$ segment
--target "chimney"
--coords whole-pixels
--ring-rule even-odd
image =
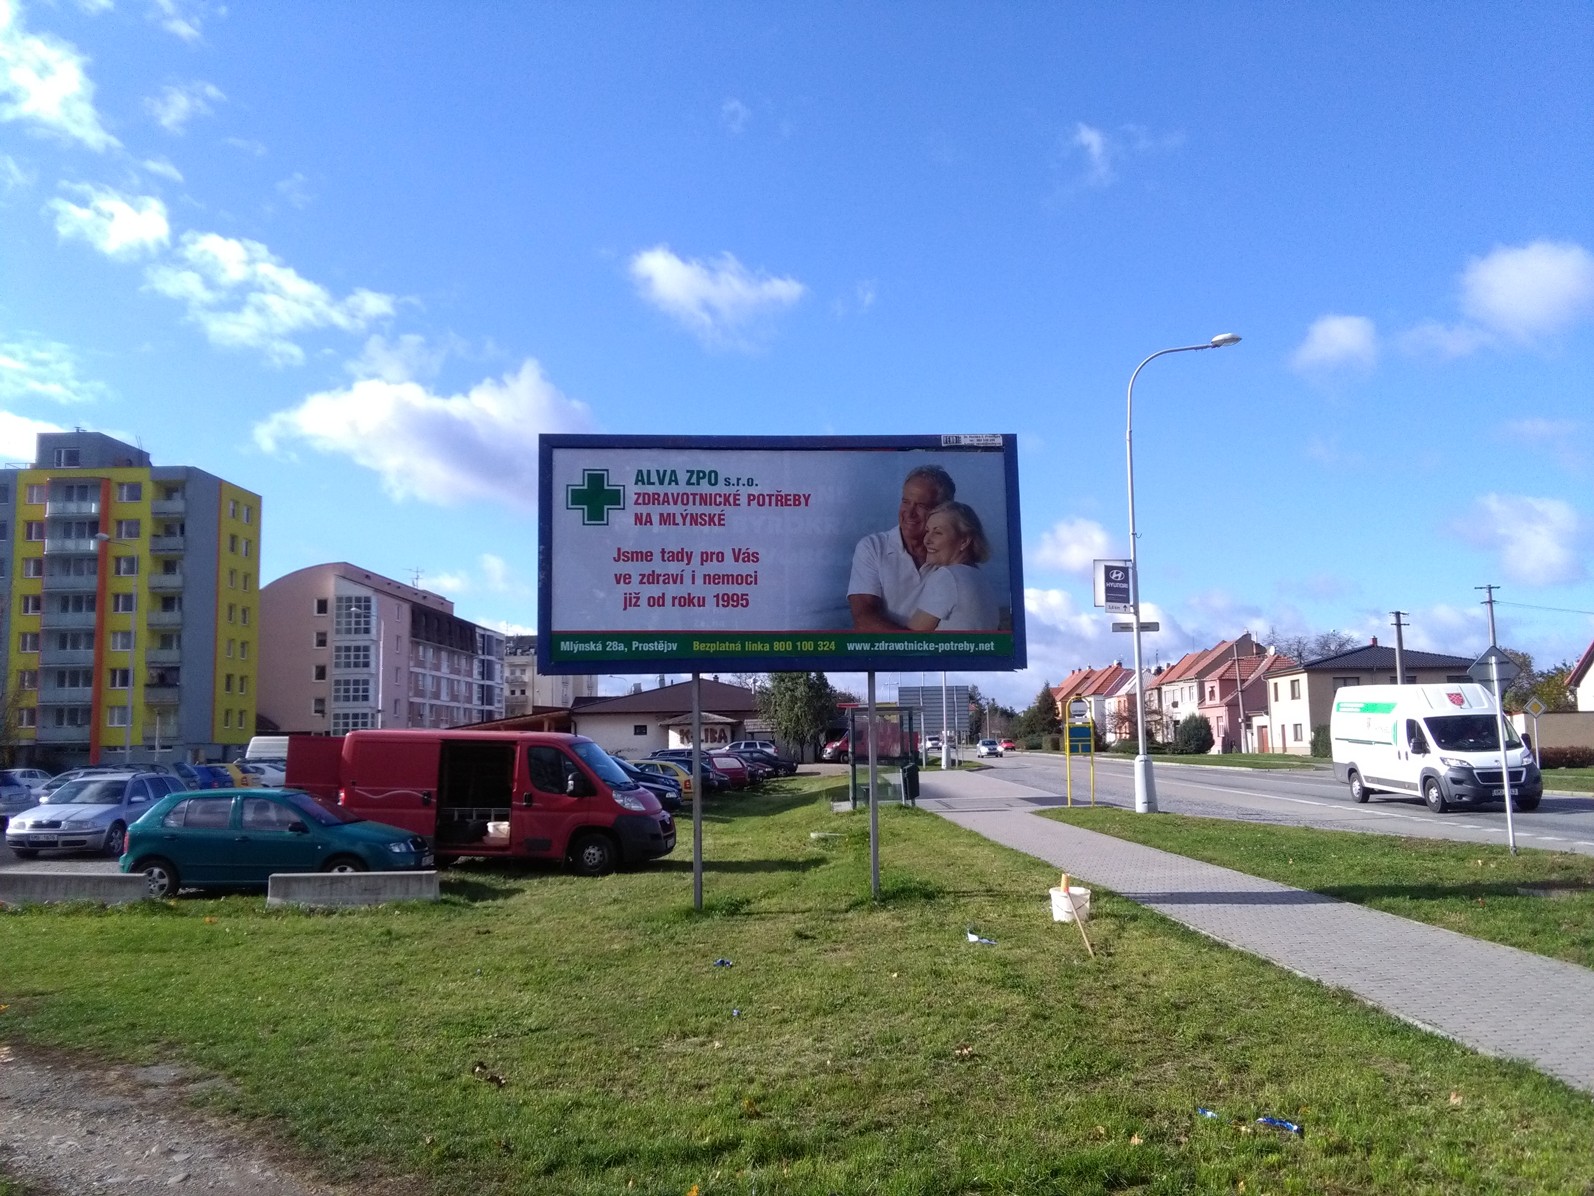
[[[1378,640],[1376,636],[1371,638],[1371,647],[1378,647]]]

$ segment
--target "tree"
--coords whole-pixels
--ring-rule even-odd
[[[1023,737],[1040,736],[1059,733],[1061,726],[1056,700],[1048,681],[1041,689],[1031,706],[1019,715],[1015,727],[1018,734]]]
[[[1303,664],[1342,652],[1358,645],[1359,641],[1349,633],[1333,630],[1326,632],[1283,635],[1270,628],[1265,637],[1265,642],[1274,646],[1278,652]]]
[[[1173,752],[1179,754],[1203,754],[1210,751],[1215,741],[1211,726],[1207,718],[1197,713],[1192,713],[1184,718],[1178,725],[1172,747]]]
[[[1504,695],[1504,703],[1508,709],[1522,710],[1531,699],[1536,698],[1544,705],[1547,711],[1570,711],[1576,708],[1569,686],[1573,665],[1571,661],[1564,661],[1547,670],[1536,670],[1531,654],[1504,647],[1503,652],[1521,667],[1521,672]]]
[[[825,675],[819,672],[771,673],[767,683],[755,690],[761,717],[772,726],[777,736],[800,754],[815,745],[824,732],[837,718],[836,694]]]

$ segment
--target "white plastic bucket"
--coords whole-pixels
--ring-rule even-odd
[[[1073,921],[1077,912],[1078,918],[1081,922],[1089,919],[1091,892],[1088,888],[1070,885],[1066,891],[1060,886],[1049,889],[1054,921],[1061,922]],[[1069,904],[1072,897],[1072,908]]]

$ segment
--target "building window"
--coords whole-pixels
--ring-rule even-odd
[[[333,648],[333,667],[340,669],[355,669],[368,670],[371,666],[371,647],[367,644],[354,644],[350,645],[339,645]]]
[[[157,645],[161,651],[180,651],[181,645],[181,638],[180,633],[161,633],[158,638]]]
[[[369,728],[373,726],[371,712],[337,712],[332,716],[331,729],[334,734],[341,734],[352,730]]]
[[[81,455],[81,450],[77,448],[56,448],[53,453],[53,465],[57,468],[75,468],[80,467]]]
[[[249,691],[249,677],[246,675],[239,675],[239,687],[238,691],[240,695],[247,695]]]
[[[232,710],[229,708],[223,710],[223,727],[231,729],[232,724]]]
[[[247,525],[252,523],[253,508],[251,504],[246,503],[243,507],[243,520]]]
[[[327,678],[327,666],[323,664],[317,664],[313,666],[313,672],[312,681],[325,681]]]
[[[238,577],[236,569],[229,569],[227,584],[228,588],[237,588],[237,583]]]
[[[123,668],[113,668],[108,671],[108,688],[115,689],[129,689],[131,685],[131,670]]]
[[[27,557],[22,560],[22,576],[28,578],[38,578],[44,576],[44,561],[42,557]]]
[[[40,634],[36,632],[21,632],[18,636],[18,651],[26,653],[37,653],[40,649]]]
[[[633,727],[633,736],[646,736],[648,732],[648,727],[644,724],[635,724]]]
[[[115,521],[115,536],[120,539],[138,540],[141,535],[141,521],[137,519],[125,519]]]
[[[92,717],[92,708],[84,706],[76,707],[58,707],[54,709],[53,725],[57,727],[87,727],[91,725]]]
[[[161,597],[160,610],[164,613],[173,613],[182,611],[182,599],[181,595],[165,595]]]
[[[107,725],[111,727],[130,727],[130,707],[126,705],[114,705],[107,708]]]
[[[228,509],[228,518],[237,520],[239,511],[239,503],[235,500],[229,500]]]
[[[31,504],[42,504],[46,501],[47,489],[45,485],[36,483],[27,485],[25,491],[25,502]]]
[[[335,679],[332,684],[332,700],[336,703],[369,703],[371,699],[370,680],[361,678]]]
[[[234,692],[234,675],[230,673],[224,675],[224,692],[230,694]]]
[[[236,622],[236,604],[229,603],[227,607],[226,616],[226,621],[230,624]]]
[[[247,605],[241,606],[241,621],[244,626],[250,625],[251,621],[251,608]]]
[[[326,699],[323,697],[317,697],[312,700],[312,714],[315,716],[325,716],[326,712]]]
[[[228,552],[236,554],[238,551],[238,536],[235,534],[230,534],[228,538]]]
[[[37,690],[39,683],[39,672],[35,669],[18,670],[17,676],[19,689],[26,690]]]
[[[61,613],[93,613],[97,606],[97,596],[91,594],[61,595],[57,605],[57,610]]]
[[[116,499],[120,502],[142,502],[142,484],[138,482],[123,482],[117,484],[116,493]]]
[[[314,606],[314,613],[319,616],[326,616],[329,612],[329,599],[322,597],[315,599]]]
[[[139,572],[139,559],[135,556],[117,556],[115,560],[114,571],[117,576],[136,576]]]
[[[43,604],[42,595],[26,594],[21,596],[20,613],[25,614],[37,614],[42,612]]]
[[[37,709],[33,707],[24,707],[16,710],[16,723],[18,727],[37,728]]]
[[[225,655],[228,659],[234,658],[236,641],[232,639],[226,640]]]
[[[182,499],[183,495],[183,488],[179,485],[163,485],[161,492],[161,496],[164,501],[177,501]]]
[[[242,540],[242,555],[246,558],[250,558],[252,547],[252,541],[247,537]]]
[[[336,598],[333,634],[344,635],[369,635],[371,631],[372,599],[367,596],[352,597],[340,596]]]
[[[24,527],[24,540],[38,542],[45,540],[45,525],[43,521],[26,521]]]
[[[1302,742],[1302,725],[1297,723],[1293,725],[1292,730],[1293,741],[1297,743]]]
[[[161,575],[168,577],[178,577],[180,574],[180,562],[175,558],[162,558],[160,562],[161,566]]]
[[[56,633],[56,649],[62,651],[91,651],[94,646],[94,635],[92,631],[67,631]]]
[[[1297,701],[1300,697],[1300,683],[1299,679],[1292,679],[1290,682],[1290,698]]]
[[[111,651],[131,652],[134,647],[134,632],[125,630],[110,632],[109,647]]]
[[[242,660],[249,660],[250,643],[246,640],[239,643],[239,658]]]
[[[132,593],[114,593],[113,598],[113,611],[119,613],[130,613],[136,610],[136,595]]]
[[[253,574],[249,571],[245,571],[242,576],[242,588],[246,593],[252,589],[252,582]]]

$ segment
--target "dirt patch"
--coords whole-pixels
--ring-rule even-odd
[[[312,1179],[309,1166],[281,1146],[260,1140],[260,1136],[217,1121],[189,1107],[187,1096],[226,1083],[176,1066],[137,1067],[91,1064],[65,1056],[0,1044],[0,1175],[41,1196],[103,1190],[134,1194],[181,1191],[229,1196],[348,1196],[353,1190]]]

